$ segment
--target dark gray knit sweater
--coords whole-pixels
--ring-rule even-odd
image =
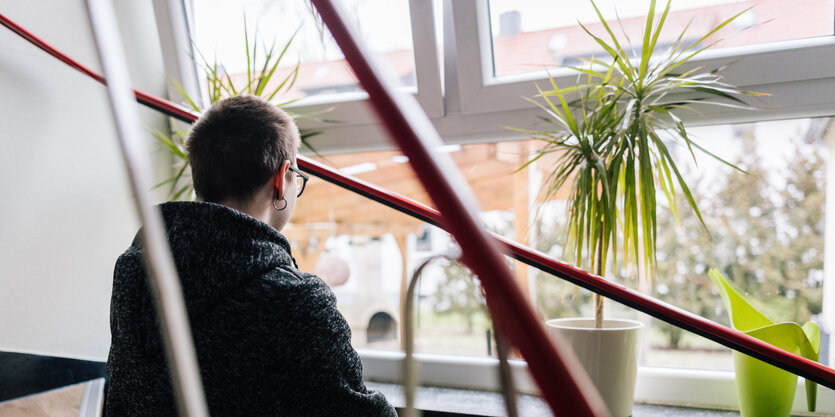
[[[396,416],[395,411],[380,393],[367,391],[362,379],[361,363],[350,343],[350,328],[337,310],[335,296],[320,278],[298,270],[287,239],[269,225],[219,204],[180,202],[161,206],[175,260],[180,276],[211,416]],[[107,365],[109,385],[106,401],[107,416],[173,416],[177,414],[155,314],[142,260],[143,241],[138,236],[116,263],[111,306],[112,345]]]

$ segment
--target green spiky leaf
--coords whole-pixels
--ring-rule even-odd
[[[529,100],[540,108],[549,127],[549,131],[524,131],[543,145],[520,170],[547,154],[555,161],[542,189],[542,197],[548,200],[567,190],[567,218],[565,254],[571,262],[603,275],[610,252],[616,265],[618,251],[622,262],[645,272],[649,279],[654,268],[659,196],[666,199],[674,216],[678,218],[680,208],[675,197],[679,191],[706,230],[698,205],[668,148],[673,142],[688,149],[695,161],[697,152],[720,159],[695,142],[677,113],[683,111],[698,111],[696,105],[750,108],[741,97],[752,94],[725,82],[717,71],[709,71],[699,67],[681,71],[682,66],[707,47],[701,44],[744,12],[720,23],[692,43],[685,44],[687,25],[666,52],[656,50],[670,10],[670,0],[665,2],[663,10],[656,14],[655,1],[651,1],[639,44],[641,50],[633,64],[623,45],[632,45],[631,40],[619,38],[593,0],[592,5],[600,21],[603,34],[599,37],[583,24],[578,25],[603,51],[605,56],[582,60],[586,64],[572,67],[578,75],[578,84],[563,87],[549,74],[550,91],[538,88],[538,94]]]

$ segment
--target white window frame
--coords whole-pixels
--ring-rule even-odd
[[[535,96],[537,84],[548,85],[544,72],[495,77],[492,73],[492,44],[488,0],[444,1],[444,10],[434,10],[433,1],[409,0],[417,86],[412,92],[446,143],[460,144],[519,139],[525,139],[523,135],[508,130],[506,126],[536,127],[541,125],[539,108],[521,98]],[[748,90],[773,94],[754,104],[760,108],[753,110],[707,107],[699,114],[688,112],[680,115],[688,126],[759,121],[801,117],[835,116],[835,71],[831,70],[835,57],[835,35],[814,38],[706,51],[689,64],[694,67],[719,68],[731,63],[723,73],[727,81]],[[351,93],[322,98],[304,99],[291,108],[299,114],[325,114],[337,124],[308,119],[299,120],[300,127],[321,132],[313,141],[317,151],[326,154],[392,149],[393,145],[372,110],[365,93]],[[435,13],[443,13],[444,37],[444,69],[439,66],[435,21]],[[551,73],[561,85],[572,85],[577,77],[565,70],[556,69]],[[440,72],[444,70],[444,81],[442,86]]]
[[[431,1],[410,0],[418,91],[416,96],[446,143],[460,144],[519,139],[524,139],[523,135],[509,131],[506,126],[536,127],[541,125],[540,109],[521,98],[535,96],[537,84],[545,86],[549,83],[543,72],[494,77],[492,71],[492,46],[488,0],[444,1],[444,84],[441,88],[434,30],[434,21]],[[713,106],[701,109],[701,114],[689,112],[680,115],[687,125],[701,125],[760,121],[800,117],[835,116],[835,71],[830,70],[835,59],[835,36],[820,37],[706,51],[690,63],[690,67],[718,68],[729,65],[723,72],[727,81],[748,90],[772,94],[752,101],[758,108],[754,111]],[[391,149],[391,142],[368,104],[367,95],[359,92],[353,100],[296,106],[298,113],[317,112],[329,108],[328,118],[338,120],[338,124],[302,121],[300,127],[321,131],[314,143],[319,151],[326,154]],[[577,77],[566,70],[556,69],[551,72],[560,85],[572,85]]]
[[[835,36],[820,37],[706,51],[692,61],[686,69],[701,66],[709,69],[729,66],[722,73],[728,82],[748,90],[773,94],[765,99],[760,110],[747,110],[710,107],[701,115],[689,113],[681,115],[685,122],[694,125],[746,122],[798,117],[835,116],[835,72],[832,64],[835,60]],[[456,50],[469,52],[457,56],[456,63],[461,74],[479,74],[475,77],[459,77],[458,92],[461,104],[460,111],[464,115],[493,114],[522,109],[536,110],[535,106],[523,100],[511,100],[507,98],[531,97],[536,93],[535,84],[547,86],[549,82],[544,72],[494,77],[492,67],[492,44],[488,0],[460,1],[452,3],[452,17],[456,26],[471,29],[456,32]],[[568,86],[576,83],[576,75],[569,70],[556,69],[552,73],[559,85]]]
[[[376,116],[370,107],[367,94],[360,92],[306,98],[289,107],[297,114],[316,114],[335,122],[324,122],[315,118],[302,118],[298,123],[300,128],[319,132],[313,144],[317,151],[327,154],[386,149],[390,149],[391,145]],[[432,0],[408,0],[411,26],[417,88],[407,88],[412,94],[429,117],[435,119],[443,117],[445,113],[435,32],[435,12]],[[167,22],[175,20],[187,21],[187,16],[177,16],[176,10],[192,10],[189,4],[192,0],[154,0],[157,7],[158,19],[165,26]],[[190,45],[176,42],[177,38],[166,31],[161,43],[163,50],[180,49],[180,56],[192,56],[185,50],[190,50]],[[172,68],[182,68],[181,64],[173,61],[177,54],[166,54],[166,66]],[[169,78],[181,80],[176,71],[168,70]],[[197,63],[192,61],[193,68],[181,73],[198,72]],[[164,4],[178,2],[179,9]],[[180,26],[188,28],[188,22]]]
[[[300,128],[319,132],[312,143],[318,152],[326,154],[388,149],[392,146],[376,115],[371,108],[367,94],[363,93],[342,94],[330,97],[305,99],[291,107],[296,114],[323,114],[326,118],[338,122],[332,123],[309,119],[301,119],[298,124]],[[412,29],[413,49],[417,87],[410,89],[416,100],[431,119],[442,118],[445,114],[437,46],[436,43],[435,12],[432,0],[409,0],[410,20]]]

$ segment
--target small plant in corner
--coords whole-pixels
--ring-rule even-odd
[[[224,98],[244,94],[256,95],[276,104],[277,107],[283,108],[297,100],[278,101],[282,95],[292,88],[298,76],[300,63],[296,63],[290,71],[278,71],[299,29],[294,33],[281,49],[277,51],[275,40],[268,49],[267,44],[258,44],[257,31],[251,44],[246,27],[246,19],[244,19],[244,43],[247,60],[247,69],[245,74],[232,75],[227,72],[224,66],[215,60],[211,63],[198,50],[199,60],[198,64],[206,78],[209,106]],[[151,132],[157,140],[175,159],[175,172],[171,177],[155,186],[155,188],[168,186],[168,197],[173,200],[184,199],[193,199],[193,186],[189,172],[189,163],[184,142],[189,131],[175,131],[170,135],[157,131]],[[198,105],[200,101],[190,96],[180,84],[174,80],[173,85],[194,111],[201,113],[205,109]],[[302,146],[319,155],[308,140],[320,132],[300,130]],[[311,115],[301,116],[288,111],[294,118],[313,116]],[[259,56],[259,50],[263,57]]]

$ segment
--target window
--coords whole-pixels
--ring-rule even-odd
[[[661,299],[724,323],[721,303],[706,279],[706,267],[718,265],[737,286],[749,291],[775,319],[835,321],[835,309],[824,292],[835,289],[824,277],[823,199],[829,150],[823,142],[832,135],[831,118],[835,113],[835,75],[831,70],[835,57],[835,1],[809,0],[792,3],[762,0],[721,35],[723,48],[709,50],[691,65],[722,69],[728,82],[771,95],[756,102],[757,110],[713,109],[681,116],[709,149],[759,175],[743,176],[700,157],[699,168],[685,171],[698,194],[714,240],[709,243],[686,212],[682,217],[683,228],[679,232],[673,219],[665,216],[659,243],[659,276],[652,286],[641,288]],[[411,0],[390,6],[409,19],[399,21],[412,42],[415,95],[447,145],[440,150],[451,154],[483,205],[483,220],[499,233],[559,258],[561,253],[560,217],[564,205],[558,198],[539,207],[542,219],[536,222],[534,198],[545,174],[545,161],[513,174],[535,143],[504,126],[536,128],[540,111],[522,98],[534,96],[536,83],[546,82],[542,66],[556,67],[592,52],[573,40],[576,20],[595,22],[588,10],[562,11],[565,2],[486,0],[429,2]],[[353,328],[355,347],[373,350],[399,351],[400,305],[405,281],[420,261],[450,244],[449,236],[440,230],[317,179],[312,179],[287,232],[303,269],[333,277],[339,306]],[[298,120],[301,127],[321,132],[312,142],[325,162],[355,176],[428,204],[432,203],[412,172],[407,158],[393,148],[362,93],[353,92],[321,104],[312,99],[293,105],[296,113],[322,115],[339,123],[327,123],[313,118]],[[466,285],[465,272],[441,261],[428,268],[419,288],[417,352],[487,357],[492,352],[488,344],[489,319],[476,308],[478,291]],[[699,337],[673,330],[666,324],[652,321],[645,334],[642,377],[656,385],[675,384],[678,392],[693,395],[693,376],[729,381],[730,360],[729,351]],[[587,313],[589,293],[509,259],[523,287],[544,317]],[[703,2],[675,0],[671,16],[680,25],[694,15],[693,33],[753,4],[748,1],[714,0]],[[625,27],[645,13],[648,1],[616,2]],[[638,398],[660,401],[700,401],[693,398],[671,398],[639,381]],[[563,87],[575,82],[577,75],[557,67],[552,73]],[[610,314],[638,318],[635,312],[609,303]],[[362,356],[395,361],[397,355],[364,352]],[[613,2],[598,2],[606,17],[612,16]],[[376,17],[361,15],[360,27],[376,24]],[[376,2],[355,2],[356,13]],[[679,247],[682,241],[698,242],[697,249]],[[638,287],[636,281],[615,275],[623,284]],[[195,15],[204,4],[209,0],[195,0]],[[725,399],[712,401],[707,393],[704,402],[725,404]],[[690,365],[702,370],[674,370]],[[451,362],[471,363],[461,356]],[[513,43],[535,48],[533,53]]]
[[[732,47],[709,51],[691,62],[690,68],[700,66],[712,69],[723,68],[724,79],[733,84],[772,94],[761,101],[756,112],[726,109],[710,111],[700,114],[681,114],[687,124],[709,124],[781,119],[789,117],[827,116],[835,112],[835,80],[827,69],[835,54],[835,40],[832,35],[832,23],[827,30],[819,32],[821,36]],[[487,1],[452,2],[451,11],[454,26],[468,29],[456,32],[455,48],[468,54],[458,56],[456,62],[459,77],[456,91],[461,113],[471,119],[489,115],[500,124],[519,125],[504,122],[511,119],[522,121],[525,112],[535,111],[533,106],[513,99],[517,97],[530,97],[536,94],[535,83],[543,85],[549,81],[542,72],[510,75],[495,77],[493,71],[492,36],[490,26],[490,13]],[[569,86],[576,83],[577,76],[566,69],[557,69],[552,73],[560,86]],[[831,5],[803,2],[804,6],[818,5],[821,19],[833,20],[833,9]],[[552,15],[560,14],[554,5],[549,11]],[[776,27],[773,21],[762,25]],[[536,121],[530,119],[524,121],[528,125]],[[755,5],[753,13],[760,13]],[[802,33],[792,29],[791,33]]]
[[[531,126],[537,124],[536,107],[521,98],[536,95],[536,83],[547,83],[541,67],[549,65],[562,86],[576,82],[576,76],[558,67],[562,59],[547,62],[502,56],[500,38],[501,15],[519,9],[520,36],[567,27],[560,16],[580,17],[585,22],[593,21],[588,10],[564,14],[554,2],[509,2],[504,0],[444,1],[402,0],[375,7],[379,0],[346,2],[370,43],[383,57],[408,50],[413,54],[400,77],[412,78],[416,97],[446,142],[459,144],[509,139],[505,126]],[[728,82],[772,95],[758,100],[759,111],[707,109],[702,115],[688,113],[681,116],[690,124],[733,123],[794,117],[828,116],[835,112],[835,78],[829,69],[835,57],[835,39],[832,35],[834,0],[804,0],[803,7],[789,6],[789,12],[779,11],[789,3],[772,0],[758,3],[723,35],[722,47],[703,54],[691,65],[722,69]],[[278,44],[289,38],[303,17],[302,30],[294,44],[306,50],[301,65],[312,65],[299,72],[308,80],[327,71],[313,66],[345,65],[327,34],[321,42],[318,27],[304,3],[266,2],[259,0],[240,0],[233,2],[194,0],[195,40],[199,49],[213,56],[215,48],[223,62],[246,62],[243,47],[243,8],[250,16],[247,21],[252,32],[258,26],[263,40],[276,37]],[[291,105],[295,114],[314,116],[299,119],[300,127],[320,133],[310,141],[323,154],[391,149],[392,144],[351,77],[350,82],[312,86],[303,100]],[[677,17],[695,13],[693,34],[715,22],[701,13],[708,8],[726,17],[727,10],[742,10],[751,5],[749,1],[712,0],[708,3],[678,0],[672,3]],[[647,1],[617,2],[622,19],[634,19],[646,11]],[[377,36],[378,30],[385,30],[396,21],[396,35]],[[609,16],[614,12],[610,1],[600,2],[601,10]],[[540,49],[559,44],[556,40],[531,46]],[[503,70],[505,61],[513,61],[520,68]],[[521,48],[510,48],[507,52],[526,54]],[[385,18],[378,18],[375,11],[385,9]],[[324,76],[329,82],[339,77]],[[297,62],[294,56],[287,63]]]
[[[832,119],[822,118],[692,128],[693,138],[749,174],[740,173],[702,154],[696,167],[685,148],[678,155],[711,234],[705,233],[695,216],[682,204],[679,210],[681,226],[665,208],[659,210],[659,264],[653,283],[642,285],[624,270],[611,278],[695,313],[728,324],[727,314],[707,274],[708,267],[719,268],[777,320],[804,322],[822,314],[824,181],[826,168],[822,133],[828,129]],[[400,322],[401,287],[424,258],[442,252],[453,243],[445,232],[329,184],[313,178],[295,216],[289,233],[294,239],[303,269],[327,271],[330,263],[349,269],[349,280],[334,288],[346,317],[351,317],[357,347],[400,350],[395,324]],[[515,174],[537,143],[532,141],[509,142],[445,147],[469,181],[483,207],[482,219],[493,232],[533,247],[558,259],[562,258],[564,203],[560,196],[543,204],[535,199],[550,169],[547,158]],[[489,353],[487,332],[491,328],[478,291],[466,269],[440,260],[425,270],[418,291],[418,352],[484,356]],[[695,367],[699,369],[731,369],[729,349],[658,321],[645,332],[645,366]],[[403,155],[393,151],[327,156],[324,161],[368,181],[431,205]],[[590,293],[509,259],[523,288],[544,319],[591,315]],[[608,314],[637,319],[636,312],[609,302]]]
[[[452,239],[441,230],[318,179],[312,177],[286,232],[294,244],[294,252],[302,268],[316,272],[329,281],[328,273],[348,270],[348,278],[333,286],[341,310],[352,327],[355,348],[400,350],[401,299],[416,267],[426,259],[451,247]],[[455,263],[439,261],[428,266],[419,282],[416,310],[417,352],[479,356],[492,355],[494,346],[488,336],[492,329],[484,307],[480,289],[466,269]],[[464,172],[485,205],[483,219],[495,231],[510,238],[525,233],[525,227],[514,228],[514,202],[520,200],[524,203],[518,207],[526,216],[529,187],[516,187],[527,182],[526,175],[510,176],[521,165],[528,142],[507,143],[441,147],[438,152],[449,153]],[[397,151],[331,155],[323,157],[322,161],[362,179],[431,205],[431,201],[416,178],[406,157]]]
[[[376,127],[377,119],[365,103],[367,98],[329,33],[313,13],[309,2],[276,2],[261,0],[238,0],[229,2],[214,0],[193,0],[191,16],[194,42],[198,51],[203,53],[207,61],[214,62],[216,57],[233,79],[240,78],[243,85],[246,71],[246,54],[244,34],[244,14],[251,43],[270,44],[275,40],[277,52],[299,30],[273,78],[282,81],[294,71],[295,65],[299,63],[298,77],[292,88],[275,101],[279,103],[294,100],[292,113],[304,116],[298,121],[301,128],[318,132],[313,145],[317,150],[366,149],[383,147],[384,137]],[[406,90],[412,93],[428,115],[439,118],[444,112],[435,20],[440,18],[440,0],[430,2],[411,0],[353,0],[342,2],[367,45],[394,73]],[[358,136],[367,139],[346,141],[342,128],[354,128]],[[257,43],[254,38],[256,31],[260,35]],[[260,57],[265,56],[259,48]]]
[[[216,58],[233,78],[245,73],[247,57],[244,35],[245,28],[249,36],[249,42],[258,44],[261,53],[261,44],[268,48],[275,39],[278,52],[298,31],[276,72],[281,79],[290,74],[298,62],[300,71],[294,85],[285,95],[284,100],[362,92],[359,85],[332,37],[313,15],[307,2],[277,2],[257,0],[220,1],[198,0],[194,4],[196,48],[211,62]],[[395,72],[404,86],[416,88],[416,79],[408,5],[407,1],[357,0],[343,2],[369,47],[383,58]],[[244,15],[247,25],[244,29]]]
[[[823,247],[824,185],[827,158],[823,135],[833,127],[831,118],[804,119],[708,126],[692,129],[692,135],[710,150],[750,173],[742,174],[706,157],[700,157],[698,167],[689,164],[686,148],[677,150],[713,238],[709,240],[691,214],[681,207],[681,231],[670,214],[660,209],[659,267],[652,286],[644,286],[622,271],[611,279],[727,325],[727,313],[707,274],[707,267],[718,267],[774,320],[821,321],[824,315]],[[325,258],[338,257],[349,266],[350,276],[345,284],[334,288],[340,308],[352,326],[355,346],[360,349],[372,378],[395,379],[385,362],[398,361],[401,288],[421,261],[451,245],[447,233],[314,178],[302,200],[288,233],[303,269],[311,269],[324,276],[313,253]],[[483,206],[482,220],[495,232],[561,259],[563,208],[560,198],[538,205],[534,199],[548,168],[546,160],[514,174],[536,142],[513,141],[445,147],[466,177]],[[467,270],[439,260],[426,269],[419,285],[416,319],[416,346],[426,383],[459,385],[464,382],[442,376],[432,369],[461,367],[468,375],[489,372],[495,352],[490,336],[491,324]],[[732,373],[716,372],[733,370],[730,350],[703,338],[673,328],[613,302],[607,302],[607,316],[638,319],[648,324],[644,332],[637,396],[640,400],[735,405]],[[405,157],[397,151],[328,155],[324,161],[360,178],[431,205],[428,196],[415,179]],[[590,293],[518,262],[507,259],[542,319],[592,314]],[[724,394],[693,388],[692,380],[711,380],[710,387],[722,387]],[[522,371],[517,377],[525,392],[536,391]],[[491,382],[480,381],[481,388],[496,388]]]

